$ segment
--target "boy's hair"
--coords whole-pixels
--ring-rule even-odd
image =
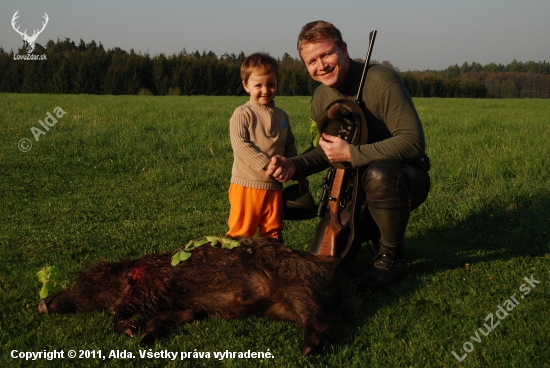
[[[246,85],[251,74],[255,71],[263,75],[273,72],[278,80],[278,65],[277,60],[272,57],[268,54],[264,53],[253,53],[246,58],[242,64],[240,71],[242,80]]]
[[[332,23],[321,20],[310,22],[303,27],[298,37],[297,46],[298,52],[301,58],[301,48],[303,44],[324,40],[334,42],[339,48],[343,47],[345,43],[343,40],[340,30],[333,25]]]

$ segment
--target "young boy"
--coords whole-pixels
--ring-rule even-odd
[[[250,101],[235,110],[230,120],[230,135],[234,158],[231,181],[229,190],[230,212],[227,236],[254,236],[257,229],[260,237],[271,239],[281,242],[283,226],[282,217],[283,206],[282,197],[282,184],[272,177],[264,174],[272,156],[279,155],[290,157],[297,155],[294,136],[291,131],[288,114],[276,107],[274,101],[277,91],[278,66],[277,61],[267,54],[255,53],[247,57],[241,66],[241,77],[244,88],[250,95]],[[307,180],[300,180],[300,185],[307,187]]]

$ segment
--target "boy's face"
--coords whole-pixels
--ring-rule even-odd
[[[306,66],[311,77],[316,81],[330,87],[339,87],[345,80],[349,67],[349,62],[347,50],[347,46],[344,42],[343,48],[339,48],[334,42],[325,40],[303,44],[300,50],[300,54]]]
[[[273,72],[269,72],[266,74],[260,74],[253,72],[249,77],[246,84],[243,80],[243,85],[245,89],[250,95],[250,99],[262,105],[267,105],[275,98],[277,90],[277,80]]]

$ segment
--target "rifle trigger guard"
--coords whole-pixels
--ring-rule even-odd
[[[344,209],[346,206],[347,202],[347,198],[343,197],[342,196],[340,200],[339,207],[340,209]]]

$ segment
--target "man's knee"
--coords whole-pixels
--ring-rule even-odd
[[[380,208],[395,208],[409,206],[409,199],[408,178],[405,172],[404,163],[401,161],[393,159],[384,159],[373,162],[366,168],[362,176],[362,184],[366,194],[367,205]]]
[[[372,185],[385,185],[394,183],[396,179],[403,178],[404,176],[402,165],[403,164],[401,161],[393,159],[382,159],[374,162],[366,168],[366,170],[363,175],[363,182]]]

